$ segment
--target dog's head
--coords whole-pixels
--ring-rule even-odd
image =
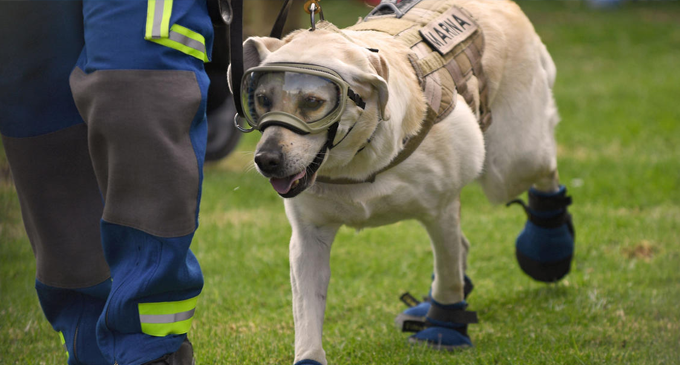
[[[269,179],[274,189],[284,198],[293,198],[312,185],[319,171],[348,165],[365,145],[375,131],[380,121],[387,119],[388,80],[388,67],[383,55],[353,42],[331,26],[331,30],[298,31],[281,40],[264,37],[251,37],[244,44],[244,69],[260,66],[252,72],[247,72],[242,87],[244,106],[249,119],[263,133],[255,153],[255,163],[259,172]]]

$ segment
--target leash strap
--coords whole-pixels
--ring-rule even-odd
[[[231,83],[233,90],[233,95],[234,103],[238,116],[244,116],[243,107],[241,101],[241,94],[240,85],[244,73],[243,52],[243,0],[231,0],[232,17],[230,27],[230,40],[229,44],[230,48],[231,68]],[[282,34],[292,0],[285,0],[281,10],[273,27],[270,36],[280,38]]]
[[[241,93],[240,86],[244,71],[243,58],[243,0],[232,0],[231,4],[232,10],[232,21],[230,25],[230,35],[229,40],[231,64],[231,73],[230,73],[234,104],[238,115],[243,116],[244,114],[241,102]]]
[[[280,39],[283,34],[283,29],[285,25],[290,7],[292,3],[292,0],[285,0],[285,1],[278,15],[274,25],[271,31],[270,36],[271,37]]]

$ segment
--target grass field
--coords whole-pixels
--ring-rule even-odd
[[[336,239],[331,261],[333,275],[329,289],[323,345],[332,364],[680,364],[680,21],[680,3],[630,3],[615,11],[592,11],[579,2],[521,2],[557,63],[558,75],[555,92],[563,120],[558,129],[560,175],[574,198],[573,212],[577,234],[577,250],[571,274],[557,285],[535,283],[520,271],[514,259],[514,240],[525,219],[520,209],[489,205],[477,185],[463,191],[463,228],[472,245],[468,273],[477,287],[469,299],[470,309],[478,311],[481,324],[469,326],[475,348],[455,353],[443,353],[407,345],[406,336],[393,327],[394,316],[404,308],[397,298],[404,290],[419,295],[427,292],[433,265],[426,231],[413,221],[359,232],[343,228]],[[248,168],[257,136],[246,136],[237,152],[206,169],[200,228],[192,247],[203,267],[206,283],[191,333],[199,364],[291,364],[293,359],[293,327],[287,253],[290,230],[280,200],[266,180]],[[64,362],[58,338],[42,315],[33,287],[35,265],[21,221],[17,198],[9,181],[0,181],[0,364],[56,364]],[[326,17],[342,25],[348,25],[366,10],[347,2],[327,1]],[[0,170],[7,164],[0,154]]]

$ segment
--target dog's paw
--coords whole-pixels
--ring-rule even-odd
[[[571,203],[571,198],[566,195],[566,189],[563,185],[558,192],[551,194],[542,193],[533,189],[529,190],[529,206],[518,200],[509,203],[519,203],[523,205],[528,218],[525,227],[516,240],[516,256],[521,269],[533,279],[544,282],[555,282],[567,275],[570,270],[574,249],[574,230],[571,216],[566,209]]]

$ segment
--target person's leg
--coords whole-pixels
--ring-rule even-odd
[[[36,259],[36,287],[42,310],[56,332],[54,341],[62,340],[67,351],[69,364],[106,364],[98,348],[95,335],[96,324],[110,289],[109,270],[104,258],[100,237],[99,226],[103,205],[88,152],[86,127],[79,115],[72,98],[68,82],[69,75],[83,46],[82,9],[80,2],[13,2],[0,2],[0,28],[3,35],[0,56],[0,132],[20,201],[23,219]]]
[[[212,28],[205,1],[87,1],[83,3],[85,48],[69,81],[76,104],[88,127],[89,148],[96,176],[105,201],[101,225],[102,242],[113,280],[112,290],[98,324],[97,336],[100,348],[109,363],[139,365],[178,351],[186,338],[203,284],[200,267],[189,247],[198,224],[198,213],[207,127],[205,117],[208,81],[203,64],[212,45]]]

